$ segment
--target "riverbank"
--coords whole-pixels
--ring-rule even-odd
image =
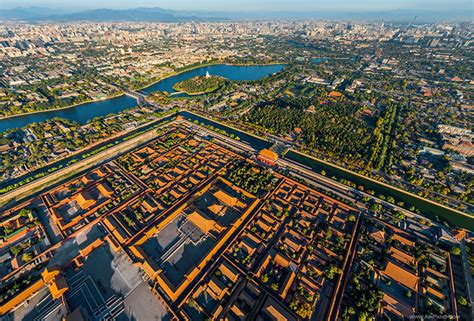
[[[312,159],[324,164],[338,169],[359,177],[372,182],[398,191],[422,200],[425,200],[431,204],[445,208],[445,209],[454,211],[458,214],[466,216],[470,218],[474,218],[474,215],[462,212],[458,210],[436,202],[429,199],[423,198],[417,195],[401,189],[395,186],[388,184],[384,182],[378,181],[372,178],[358,173],[347,169],[338,165],[334,164],[328,162],[300,152],[291,149],[292,152],[299,154],[304,157]]]
[[[116,95],[110,96],[100,99],[95,99],[86,101],[63,107],[58,108],[54,108],[45,110],[28,112],[24,113],[16,114],[3,117],[0,117],[0,121],[19,117],[37,114],[46,113],[54,111],[58,111],[65,110],[86,104],[99,102],[120,97],[125,96],[124,92]],[[203,67],[221,64],[226,64],[224,63],[217,62],[215,63],[204,64],[196,66],[175,72],[168,75],[141,87],[135,91],[140,91],[162,81],[166,79],[180,74],[191,70]]]
[[[78,162],[64,168],[44,177],[34,181],[15,190],[11,193],[7,193],[0,196],[0,208],[6,206],[11,202],[19,202],[28,197],[36,193],[39,193],[46,188],[62,181],[88,169],[104,163],[106,161],[124,153],[147,141],[147,140],[155,137],[154,130],[151,130],[133,139],[128,140],[86,159],[82,162]]]
[[[19,117],[37,114],[46,113],[56,111],[66,110],[72,108],[83,105],[91,103],[93,103],[105,101],[111,99],[118,98],[123,96],[126,94],[123,92],[119,94],[112,96],[108,96],[104,98],[100,99],[95,99],[63,107],[44,110],[40,111],[36,111],[18,114],[8,116],[0,118],[0,121]]]
[[[212,63],[208,63],[192,66],[188,68],[185,68],[176,72],[171,73],[157,80],[140,87],[135,91],[141,91],[146,89],[162,81],[172,77],[180,75],[180,74],[204,67],[208,67],[222,65],[238,67],[243,67],[262,66],[285,65],[288,63],[276,62],[261,64],[237,64],[222,62],[210,62]]]
[[[152,86],[169,78],[174,77],[179,75],[199,68],[215,66],[222,65],[238,67],[266,66],[281,65],[285,65],[285,63],[275,62],[268,63],[262,64],[235,64],[216,61],[216,62],[205,63],[205,64],[194,65],[169,74],[143,86],[139,87],[136,91],[141,91],[146,89]],[[94,99],[58,108],[51,108],[51,109],[35,111],[11,115],[0,118],[0,121],[5,120],[26,116],[45,113],[65,110],[87,104],[96,103],[120,97],[125,96],[124,92],[115,95],[100,99]],[[194,96],[209,93],[204,91],[204,93],[186,94],[190,96]]]
[[[474,215],[452,208],[429,199],[424,198],[412,193],[399,188],[373,179],[331,163],[327,162],[306,154],[296,151],[291,150],[283,158],[292,160],[317,172],[323,169],[327,172],[328,177],[334,176],[338,178],[344,178],[357,184],[363,186],[367,190],[373,190],[378,194],[386,197],[391,196],[398,201],[403,201],[405,204],[404,209],[413,206],[421,211],[421,215],[438,221],[441,219],[457,226],[474,229]],[[197,120],[201,119],[214,126],[218,125],[225,130],[226,128],[235,132],[244,134],[259,142],[270,144],[266,139],[257,136],[249,132],[241,130],[221,122],[187,110],[184,112],[191,115]],[[297,160],[291,156],[291,152],[300,156]],[[253,141],[249,144],[255,145]]]
[[[222,64],[226,64],[225,63],[219,62],[213,62],[215,63],[210,63],[202,64],[183,69],[184,70],[179,70],[178,72],[174,72],[167,75],[158,79],[158,80],[152,82],[138,88],[136,91],[141,91],[158,83],[169,78],[173,77],[192,70],[200,68],[205,67]]]
[[[22,187],[57,171],[78,161],[86,159],[94,154],[98,150],[116,144],[120,141],[124,141],[143,131],[147,131],[151,128],[156,126],[177,115],[177,111],[173,110],[165,113],[159,118],[141,125],[140,126],[128,131],[124,131],[82,148],[66,156],[43,165],[30,171],[20,176],[7,181],[2,181],[0,184],[0,195],[12,192],[18,188]]]
[[[386,196],[384,197],[392,196],[395,200],[399,200],[405,203],[405,209],[409,205],[413,206],[421,211],[422,215],[435,220],[445,220],[451,224],[471,229],[474,229],[474,215],[459,210],[417,195],[410,192],[383,182],[378,181],[374,179],[342,167],[303,153],[290,149],[283,158],[291,160],[308,167],[315,171],[325,170],[328,177],[334,176],[338,178],[344,178],[358,185],[362,185],[367,190],[373,190],[377,193]]]
[[[382,182],[373,179],[352,171],[309,155],[297,151],[291,150],[285,154],[284,159],[289,159],[309,168],[316,173],[322,170],[327,172],[328,177],[334,176],[338,179],[346,179],[358,185],[362,185],[365,190],[374,190],[376,193],[375,197],[382,195],[386,197],[393,196],[395,200],[404,202],[404,209],[413,206],[421,211],[421,215],[433,219],[441,219],[454,225],[470,229],[474,229],[474,216],[444,205]],[[198,123],[203,123],[225,131],[230,134],[238,135],[242,141],[248,144],[256,150],[268,148],[273,144],[263,138],[213,119],[188,110],[183,110],[178,112],[182,116]],[[119,144],[98,153],[101,154],[116,148]],[[25,194],[29,184],[19,187]],[[51,175],[48,175],[39,179],[41,181]],[[10,195],[15,195],[14,189]],[[37,185],[35,181],[30,183]],[[61,172],[65,169],[61,167]],[[91,155],[93,159],[95,155]],[[4,194],[1,199],[7,194]]]
[[[217,124],[221,125],[222,127],[226,127],[231,129],[237,132],[244,134],[253,138],[271,145],[272,143],[261,137],[257,136],[254,134],[250,132],[241,130],[234,127],[232,125],[226,124],[218,120],[216,120],[209,118],[208,117],[189,110],[185,110],[178,112],[180,113],[184,111],[185,112],[204,119]]]
[[[109,159],[113,158],[127,150],[133,149],[138,143],[143,142],[143,137],[150,137],[154,135],[157,127],[170,125],[169,120],[177,113],[173,112],[151,122],[145,124],[134,130],[109,140],[100,144],[102,146],[107,146],[113,143],[113,146],[103,149],[99,147],[90,151],[90,156],[83,158],[66,166],[61,167],[54,171],[0,195],[0,208],[13,201],[18,202],[20,199],[28,197],[33,193],[37,192],[49,186],[74,175],[88,168],[93,167]],[[83,155],[84,151],[83,152],[67,158],[67,160],[73,159]],[[44,168],[50,167],[56,164],[56,163],[43,167]],[[64,158],[61,162],[65,162]]]
[[[288,65],[288,63],[284,62],[272,62],[268,63],[259,63],[255,64],[251,63],[244,64],[226,63],[224,64],[231,66],[240,66],[244,67],[253,66],[264,66],[281,65]]]

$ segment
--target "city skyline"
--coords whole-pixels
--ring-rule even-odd
[[[158,7],[166,9],[175,10],[215,11],[230,12],[252,12],[257,11],[276,12],[281,11],[294,12],[317,11],[341,11],[355,12],[366,11],[371,12],[403,9],[437,11],[449,9],[450,10],[473,10],[473,3],[470,1],[459,0],[455,1],[436,1],[422,0],[412,1],[400,0],[388,2],[383,2],[372,0],[366,0],[357,2],[342,0],[333,1],[307,0],[298,0],[294,1],[280,0],[275,1],[261,0],[256,1],[246,0],[228,0],[222,1],[206,0],[197,2],[189,0],[182,0],[178,1],[166,0],[158,1],[154,0],[124,1],[106,0],[99,3],[89,0],[79,3],[67,3],[57,0],[42,0],[38,1],[24,0],[12,1],[8,0],[3,2],[3,7],[7,9],[21,7],[46,7],[67,10],[86,10],[103,8],[118,9],[127,9],[141,7]]]
[[[59,9],[60,0],[39,0],[33,4],[49,6],[0,10],[0,225],[0,319],[14,321],[34,320],[209,321],[299,321],[322,320],[345,321],[401,321],[426,316],[454,320],[474,320],[474,164],[474,81],[473,77],[474,23],[471,10],[441,1],[349,2],[243,0],[213,1],[117,1],[70,3]],[[10,4],[27,5],[28,0]]]

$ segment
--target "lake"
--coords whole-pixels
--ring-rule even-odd
[[[24,126],[34,122],[39,122],[58,117],[74,121],[82,125],[96,117],[105,116],[111,113],[116,113],[138,105],[135,99],[124,95],[119,97],[96,102],[88,103],[75,106],[70,108],[58,110],[52,110],[33,114],[23,115],[5,119],[0,119],[0,132]],[[212,75],[224,77],[232,81],[253,81],[258,80],[284,69],[285,65],[281,64],[275,65],[263,65],[239,66],[221,64],[195,68],[164,79],[141,90],[148,94],[157,91],[175,92],[171,87],[176,83],[195,76],[204,75],[208,72]]]
[[[39,122],[58,117],[74,121],[84,125],[90,119],[100,116],[104,116],[111,113],[116,113],[125,109],[138,105],[135,99],[124,95],[119,97],[96,102],[88,103],[79,105],[65,109],[48,111],[37,113],[18,116],[0,120],[0,132],[19,127],[22,127],[34,122]]]
[[[213,65],[196,68],[178,74],[164,79],[156,83],[141,90],[143,92],[147,94],[157,91],[165,91],[169,93],[175,92],[172,85],[187,79],[198,76],[205,76],[208,71],[210,75],[223,77],[232,81],[255,81],[280,71],[286,66],[282,64],[266,65],[241,66],[220,64],[218,65]]]

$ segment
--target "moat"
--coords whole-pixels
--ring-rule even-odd
[[[0,133],[15,128],[22,127],[34,122],[39,122],[58,117],[84,124],[96,117],[105,116],[112,113],[117,113],[129,108],[135,107],[137,103],[135,99],[124,95],[123,96],[95,102],[87,103],[68,108],[16,116],[10,118],[0,119]],[[213,65],[195,68],[163,79],[156,83],[144,88],[141,91],[147,94],[157,91],[165,91],[169,93],[174,92],[173,85],[186,79],[198,76],[203,76],[208,72],[212,75],[223,77],[232,81],[253,81],[258,80],[282,70],[286,66],[282,64],[266,65],[238,66],[222,64]]]

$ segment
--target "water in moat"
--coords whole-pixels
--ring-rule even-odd
[[[285,157],[310,167],[314,170],[319,171],[323,169],[330,175],[345,178],[363,186],[367,189],[371,189],[378,193],[394,197],[398,200],[404,201],[407,205],[413,205],[419,208],[423,214],[432,218],[437,216],[448,221],[453,224],[467,227],[473,225],[473,219],[459,214],[453,211],[411,196],[391,188],[348,173],[330,165],[319,162],[313,159],[297,153],[289,152]],[[102,101],[80,105],[66,109],[26,115],[0,120],[0,132],[26,125],[33,122],[38,122],[57,117],[65,118],[83,124],[95,117],[116,113],[136,105],[135,99],[125,96]],[[158,90],[163,91],[173,92],[172,86],[177,82],[199,75],[205,75],[207,71],[211,74],[221,76],[234,81],[248,81],[257,80],[284,69],[284,65],[251,66],[213,65],[194,69],[162,80],[142,90],[143,92],[150,93]],[[224,130],[237,136],[257,149],[268,148],[271,144],[267,141],[230,128],[222,124],[191,114],[184,112],[183,116]]]
[[[398,201],[403,201],[408,207],[414,206],[420,210],[422,215],[432,219],[439,219],[444,220],[454,225],[461,226],[472,229],[474,225],[474,216],[464,216],[453,210],[439,206],[421,198],[417,198],[409,194],[396,189],[354,174],[349,171],[343,170],[333,165],[319,161],[306,155],[290,151],[283,156],[288,159],[310,168],[316,172],[320,172],[322,170],[326,171],[328,177],[334,176],[340,179],[343,178],[360,185],[364,186],[365,190],[373,190],[377,195],[381,194],[387,197],[392,196]],[[266,140],[229,127],[221,123],[187,112],[180,112],[183,117],[192,121],[196,120],[200,123],[203,123],[225,131],[230,134],[240,137],[243,142],[247,143],[256,149],[268,148],[272,144]]]
[[[35,113],[8,118],[0,119],[0,132],[24,126],[34,122],[39,122],[58,117],[74,121],[80,124],[84,124],[96,117],[105,116],[112,113],[116,113],[138,105],[135,99],[124,95],[119,97],[96,102],[87,103],[64,109]],[[175,92],[172,88],[175,83],[200,75],[205,75],[207,71],[212,75],[224,77],[232,81],[255,81],[277,72],[283,69],[286,66],[282,64],[274,65],[262,65],[240,66],[218,64],[192,69],[164,79],[141,90],[143,92],[148,94],[157,91],[166,91],[170,93]]]

